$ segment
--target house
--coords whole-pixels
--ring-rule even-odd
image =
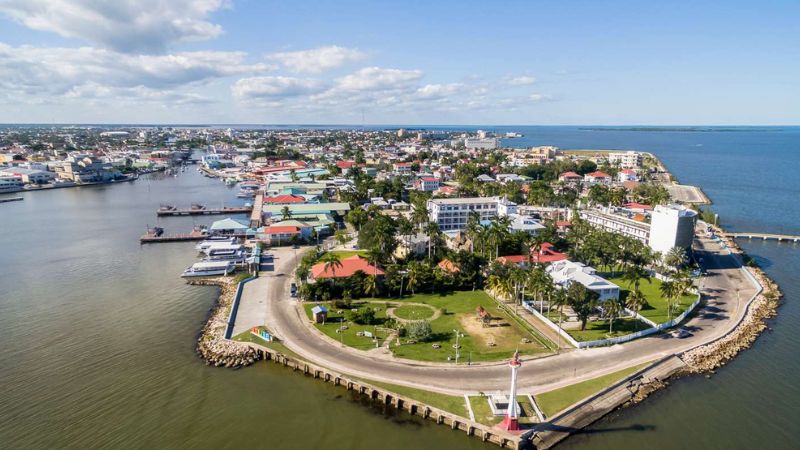
[[[437,267],[444,271],[454,274],[460,272],[460,270],[454,262],[449,259],[445,258],[440,261],[437,265]]]
[[[398,245],[394,253],[395,258],[404,258],[410,255],[420,256],[426,254],[430,238],[425,233],[419,233],[412,236],[402,236],[398,241]]]
[[[269,239],[270,245],[289,244],[293,237],[299,238],[301,235],[300,227],[296,226],[276,225],[272,225],[264,229],[264,234],[267,239]]]
[[[422,177],[417,180],[416,186],[417,190],[425,192],[432,192],[437,190],[440,186],[440,181],[433,177]]]
[[[328,311],[326,307],[322,305],[316,305],[311,309],[313,320],[317,323],[323,323],[327,320]]]
[[[580,175],[571,171],[567,171],[569,172],[562,173],[558,178],[559,181],[566,183],[575,184],[579,183],[584,179]]]
[[[382,276],[386,273],[380,269],[372,265],[364,258],[358,255],[354,255],[350,257],[342,259],[336,264],[332,264],[321,262],[314,265],[311,269],[309,278],[309,282],[313,282],[320,279],[345,278],[352,276],[357,272],[362,272],[368,275]]]
[[[263,202],[264,204],[285,205],[289,204],[302,203],[306,203],[306,198],[302,196],[298,195],[288,194],[283,195],[277,195],[268,197],[264,195]]]
[[[618,172],[617,178],[620,183],[628,182],[632,181],[633,182],[639,181],[638,173],[634,170],[630,169],[625,169]]]
[[[501,264],[513,264],[517,266],[522,269],[530,269],[532,259],[530,255],[507,255],[496,258],[496,261]]]
[[[603,172],[599,171],[595,171],[587,174],[584,177],[584,181],[590,184],[602,184],[607,185],[611,184],[612,180],[611,176]]]
[[[535,236],[541,230],[547,228],[534,218],[530,216],[518,216],[513,216],[513,219],[511,223],[510,228],[513,232],[520,231],[525,232]]]
[[[234,234],[245,234],[249,228],[247,223],[231,218],[224,219],[213,222],[209,229],[213,234],[225,234],[229,235]]]
[[[407,174],[412,172],[412,163],[396,163],[393,165],[395,172],[396,172],[400,174]]]
[[[545,242],[541,244],[540,249],[536,250],[532,245],[530,255],[533,262],[541,264],[548,264],[567,259],[567,255],[563,253],[555,251],[552,244]]]
[[[597,293],[599,297],[599,301],[604,301],[610,299],[619,299],[620,289],[617,285],[603,278],[596,274],[596,269],[581,263],[567,260],[551,263],[545,270],[552,278],[555,284],[563,288],[568,288],[571,283],[577,282],[583,285],[588,289]]]

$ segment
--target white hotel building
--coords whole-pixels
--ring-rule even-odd
[[[479,214],[480,220],[488,220],[497,216],[517,215],[517,205],[503,197],[474,197],[472,198],[444,198],[428,200],[427,205],[430,221],[437,223],[442,231],[461,230],[465,228],[471,211]]]

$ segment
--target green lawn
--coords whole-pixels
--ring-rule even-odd
[[[643,280],[640,284],[640,289],[647,299],[648,305],[639,312],[642,316],[656,323],[661,323],[669,321],[670,317],[667,313],[667,307],[666,300],[661,296],[660,289],[662,282],[656,278],[652,278],[650,283]],[[696,295],[687,295],[682,297],[672,312],[672,318],[679,315],[689,307],[696,299]],[[633,288],[628,282],[620,277],[609,278],[608,280],[620,286],[620,298],[624,301],[628,294]]]
[[[651,364],[651,362],[642,364],[568,386],[540,394],[534,396],[535,400],[547,419],[551,417],[568,407],[590,396],[595,394],[634,373]]]
[[[277,341],[266,341],[260,337],[253,334],[248,330],[237,335],[232,338],[234,341],[245,342],[251,342],[268,348],[284,354],[284,355],[293,357],[299,360],[304,360],[299,355],[289,349],[283,344]],[[264,328],[263,326],[258,328]]]
[[[581,342],[597,340],[621,336],[629,334],[649,328],[648,324],[633,318],[620,318],[614,320],[612,333],[609,332],[609,324],[608,320],[592,321],[588,322],[585,330],[566,330],[575,340]]]
[[[476,421],[484,425],[493,426],[499,423],[503,420],[504,416],[497,416],[493,415],[488,400],[488,396],[470,396],[469,398],[471,407]],[[533,423],[538,421],[536,417],[534,409],[526,395],[518,395],[517,400],[521,407],[518,421],[521,423]]]
[[[530,331],[521,327],[507,314],[499,310],[495,302],[482,291],[459,291],[448,294],[418,294],[393,302],[401,305],[403,301],[428,304],[443,311],[441,316],[431,322],[434,337],[428,342],[411,343],[402,339],[400,347],[392,343],[391,349],[395,356],[410,359],[428,361],[447,362],[448,356],[455,358],[454,346],[456,339],[454,329],[465,335],[459,338],[460,352],[459,364],[471,361],[493,361],[509,358],[517,348],[521,354],[538,354],[549,351]],[[482,327],[475,311],[478,306],[482,306],[495,318],[489,327]],[[440,348],[434,349],[432,343],[440,344]],[[527,338],[530,342],[522,343]]]
[[[357,301],[352,303],[354,308],[369,306],[376,310],[377,325],[360,325],[348,320],[343,322],[347,315],[347,310],[340,311],[330,302],[309,303],[303,304],[308,318],[312,319],[311,309],[318,304],[324,305],[329,311],[327,319],[325,324],[315,324],[316,327],[324,333],[337,341],[343,341],[344,344],[362,350],[368,350],[376,347],[374,340],[368,337],[358,335],[359,332],[367,331],[378,337],[378,345],[381,345],[387,333],[379,329],[386,318],[386,302],[375,302]],[[348,328],[342,333],[336,332],[343,324]]]
[[[368,251],[366,250],[334,250],[329,252],[334,255],[339,257],[339,259],[344,259],[354,255],[359,255],[366,258]]]
[[[455,396],[419,389],[387,383],[379,382],[365,379],[363,381],[376,386],[384,388],[397,394],[409,397],[436,408],[441,409],[468,419],[469,416],[463,396]]]
[[[402,319],[411,320],[417,320],[428,319],[434,315],[434,311],[430,308],[425,306],[413,305],[407,305],[396,308],[394,311],[394,315]]]

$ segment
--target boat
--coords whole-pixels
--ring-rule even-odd
[[[207,208],[203,205],[198,203],[194,203],[191,205],[191,209],[194,210],[203,210]]]
[[[224,181],[227,186],[233,186],[237,184],[237,180],[236,179],[231,177],[232,178],[226,178],[225,181]]]
[[[254,198],[256,194],[257,193],[253,190],[247,189],[241,189],[237,195],[237,198]]]
[[[224,243],[235,244],[238,240],[234,237],[212,236],[199,243],[195,246],[196,250],[200,251],[204,251],[208,248],[216,244]]]
[[[233,261],[203,261],[194,264],[182,272],[181,277],[193,277],[210,276],[227,275],[236,269]]]
[[[236,250],[232,251],[228,250],[222,250],[213,252],[208,256],[202,259],[202,261],[228,261],[236,263],[240,263],[244,262],[248,255],[244,250]]]
[[[243,250],[244,247],[240,244],[224,242],[218,242],[220,243],[211,244],[201,251],[208,256],[212,256],[220,254],[232,253],[238,251]]]
[[[167,204],[163,204],[159,207],[159,211],[165,212],[178,210],[177,209],[177,207]]]

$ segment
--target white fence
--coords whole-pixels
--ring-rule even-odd
[[[632,311],[625,309],[628,313],[650,326],[650,328],[622,336],[598,340],[578,342],[572,336],[552,322],[552,321],[537,311],[531,302],[523,302],[523,307],[533,314],[558,333],[568,342],[577,348],[588,348],[618,344],[624,343],[642,337],[653,334],[676,325],[685,319],[697,306],[702,298],[699,293],[696,300],[682,314],[667,322],[658,324]]]

